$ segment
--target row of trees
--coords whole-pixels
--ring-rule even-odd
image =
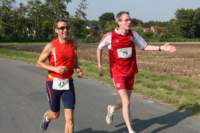
[[[15,0],[0,0],[0,41],[10,41],[8,40],[17,41],[46,41],[51,39],[54,37],[53,30],[53,21],[58,18],[64,18],[68,20],[71,25],[70,31],[72,38],[79,39],[83,41],[92,42],[98,41],[100,36],[102,34],[111,30],[115,27],[114,16],[113,12],[107,12],[99,16],[99,20],[88,20],[87,15],[85,11],[87,8],[87,0],[81,0],[75,12],[74,16],[70,15],[67,9],[68,4],[73,0],[29,0],[27,4],[25,5],[22,3],[16,6]],[[141,20],[133,18],[132,20],[133,24],[133,28],[141,34],[147,39],[155,39],[163,41],[167,39],[174,38],[200,38],[200,8],[196,9],[178,9],[175,14],[175,18],[167,22],[151,21],[145,23]],[[148,32],[144,32],[144,27],[150,27],[153,26],[157,26],[166,28],[167,32],[161,34]]]
[[[70,19],[75,25],[77,29],[82,30],[82,28],[85,24],[84,20],[86,20],[86,15],[84,11],[87,7],[87,5],[86,0],[81,0],[81,1],[75,13],[75,17],[71,16],[70,15],[68,11],[67,13],[67,5],[72,1],[70,0],[29,0],[27,4],[25,6],[22,2],[18,5],[16,5],[15,0],[4,0],[0,1],[0,40],[13,40],[17,41],[32,40],[46,40],[50,39],[54,36],[53,31],[53,24],[54,20],[59,18]]]
[[[200,38],[200,8],[194,10],[192,9],[183,9],[177,10],[176,14],[176,18],[177,20],[175,21],[178,26],[178,27],[181,32],[180,32],[182,36],[189,38],[193,38],[197,37]]]
[[[171,19],[171,20],[166,22],[154,21],[150,21],[145,23],[141,22],[136,24],[135,26],[135,30],[139,32],[145,37],[150,40],[160,41],[164,41],[168,40],[175,41],[194,40],[199,40],[200,38],[200,8],[196,8],[198,9],[178,9],[175,14],[175,18]],[[161,33],[144,32],[143,29],[146,27],[152,27],[150,26],[155,26],[165,28],[167,32]]]
[[[62,18],[69,20],[70,27],[71,37],[81,41],[94,42],[99,40],[100,34],[113,29],[114,25],[114,13],[106,13],[99,17],[99,21],[95,20],[88,20],[85,11],[87,8],[87,0],[81,0],[75,12],[74,16],[70,15],[67,9],[68,4],[73,1],[69,0],[30,0],[25,4],[21,3],[18,5],[16,5],[15,0],[2,0],[0,3],[0,41],[46,41],[52,39],[55,35],[53,32],[53,23],[55,19]]]

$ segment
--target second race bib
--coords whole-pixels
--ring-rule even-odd
[[[69,90],[70,89],[69,84],[69,80],[68,79],[64,79],[54,78],[53,80],[53,84],[52,89],[55,90]]]
[[[124,59],[132,57],[132,47],[126,47],[128,48],[123,48],[117,49],[118,58],[124,58]]]

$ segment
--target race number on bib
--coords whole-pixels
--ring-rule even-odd
[[[53,80],[53,84],[52,89],[55,90],[69,90],[70,89],[69,84],[69,80],[68,79],[64,79],[54,78]]]
[[[125,58],[123,59],[128,58],[132,57],[132,47],[127,47],[129,48],[125,48],[117,49],[118,58]]]

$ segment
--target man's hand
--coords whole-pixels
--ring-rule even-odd
[[[101,78],[103,76],[102,65],[98,65],[98,73]]]
[[[78,76],[78,78],[82,78],[84,74],[83,73],[81,69],[80,68],[76,68],[76,72]]]
[[[63,74],[67,72],[67,68],[64,66],[58,66],[54,68],[54,72],[61,74]]]
[[[160,47],[161,51],[171,52],[175,52],[176,51],[176,47],[170,44],[170,43],[166,43]]]

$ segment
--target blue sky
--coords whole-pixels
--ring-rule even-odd
[[[87,0],[88,5],[88,9],[86,11],[88,20],[89,19],[95,19],[97,20],[100,15],[105,12],[112,12],[116,14],[118,12],[123,10],[128,11],[129,11],[132,17],[140,19],[146,22],[152,20],[157,21],[155,20],[162,21],[167,21],[173,18],[174,18],[176,10],[180,8],[190,8],[194,9],[199,7],[200,9],[200,0]],[[72,0],[72,1],[68,6],[68,11],[73,15],[80,1],[81,0]],[[22,1],[29,1],[27,0],[16,0],[17,2]]]

